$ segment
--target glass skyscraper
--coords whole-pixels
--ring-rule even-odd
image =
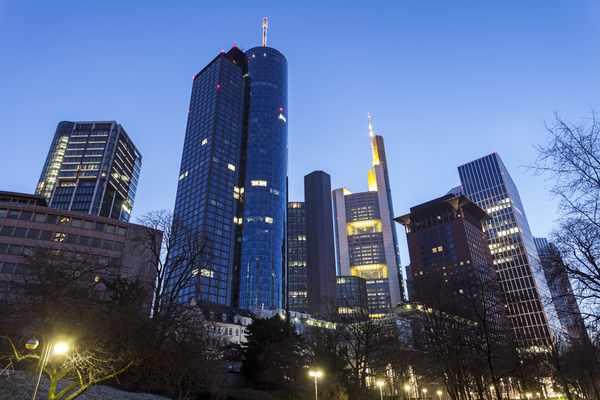
[[[374,136],[369,122],[373,160],[373,166],[369,172],[369,191],[354,194],[346,189],[337,189],[333,191],[335,232],[337,252],[337,276],[358,276],[366,279],[370,314],[384,314],[401,302],[405,300],[396,228],[392,219],[394,215],[383,138],[378,135]]]
[[[235,46],[230,51],[221,53],[194,77],[174,214],[175,219],[185,225],[200,230],[209,241],[211,248],[210,263],[196,273],[198,282],[184,290],[182,301],[187,301],[192,297],[216,303],[250,309],[281,307],[284,291],[285,231],[287,180],[287,61],[280,52],[268,47],[253,48],[244,53]]]
[[[43,195],[51,208],[74,211],[121,220],[128,221],[133,206],[141,168],[141,156],[122,126],[114,121],[90,122],[73,122],[63,121],[58,124],[36,191],[36,195]]]
[[[463,193],[490,215],[493,219],[483,222],[487,238],[500,288],[504,295],[509,321],[520,348],[530,352],[545,352],[552,341],[550,329],[555,327],[555,315],[550,304],[546,302],[549,294],[543,273],[539,267],[537,252],[521,200],[516,186],[498,154],[493,153],[458,167]]]
[[[304,202],[288,202],[287,229],[287,272],[288,298],[289,310],[297,312],[307,313],[307,253],[306,220],[306,210]]]

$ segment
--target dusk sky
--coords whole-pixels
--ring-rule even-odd
[[[193,77],[222,50],[228,51],[235,42],[242,50],[261,45],[261,18],[269,18],[268,45],[281,51],[289,62],[289,201],[303,201],[303,176],[317,169],[331,174],[332,189],[344,187],[353,192],[366,191],[371,160],[367,113],[371,114],[374,133],[385,138],[395,217],[409,212],[409,208],[443,195],[460,183],[456,166],[497,151],[518,186],[534,237],[547,235],[557,217],[556,204],[545,189],[550,183],[519,166],[533,163],[536,155],[533,145],[546,139],[545,122],[552,125],[554,109],[571,122],[589,116],[590,107],[600,105],[600,1],[393,1],[365,2],[287,1],[59,1],[0,0],[0,107],[3,123],[0,129],[0,190],[34,193],[58,121],[115,120],[122,125],[142,154],[142,171],[132,219],[153,209],[173,209]],[[409,263],[405,234],[398,224],[402,263]]]

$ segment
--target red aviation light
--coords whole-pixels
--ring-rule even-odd
[[[237,45],[235,44],[233,44],[233,48],[237,48]]]
[[[223,50],[221,50],[221,53],[225,53],[225,51]]]
[[[281,106],[279,110],[281,113],[283,110],[283,109]]]
[[[218,83],[217,88],[220,88],[220,85]]]

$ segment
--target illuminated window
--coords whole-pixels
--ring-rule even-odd
[[[208,143],[208,139],[206,138],[202,140],[201,145],[204,145]]]
[[[273,223],[273,218],[269,217],[265,217],[265,222],[269,223]]]
[[[214,278],[214,271],[209,270],[205,269],[201,269],[203,270],[200,270],[200,275],[204,277]]]
[[[235,171],[235,167],[234,165],[229,163],[228,165],[228,169],[231,169],[229,170]]]
[[[252,186],[267,186],[267,182],[263,180],[252,180],[251,183]]]

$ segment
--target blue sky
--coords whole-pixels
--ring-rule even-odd
[[[572,121],[589,115],[589,107],[599,105],[600,3],[595,1],[416,1],[345,2],[227,1],[53,1],[22,1],[0,0],[0,190],[33,193],[58,121],[115,120],[121,123],[143,155],[143,167],[133,215],[173,207],[193,76],[222,50],[228,50],[234,43],[245,49],[261,45],[261,18],[269,17],[268,45],[282,51],[289,63],[289,149],[290,201],[303,200],[303,176],[317,169],[330,173],[333,188],[345,187],[354,192],[366,191],[371,159],[366,113],[371,113],[374,131],[385,139],[396,216],[409,212],[409,208],[442,195],[459,183],[457,166],[495,151],[499,153],[518,187],[534,236],[546,236],[556,218],[556,206],[544,188],[550,183],[518,166],[532,163],[536,156],[532,145],[545,140],[544,122],[552,123],[554,109]],[[403,264],[409,263],[403,232],[400,239]]]

